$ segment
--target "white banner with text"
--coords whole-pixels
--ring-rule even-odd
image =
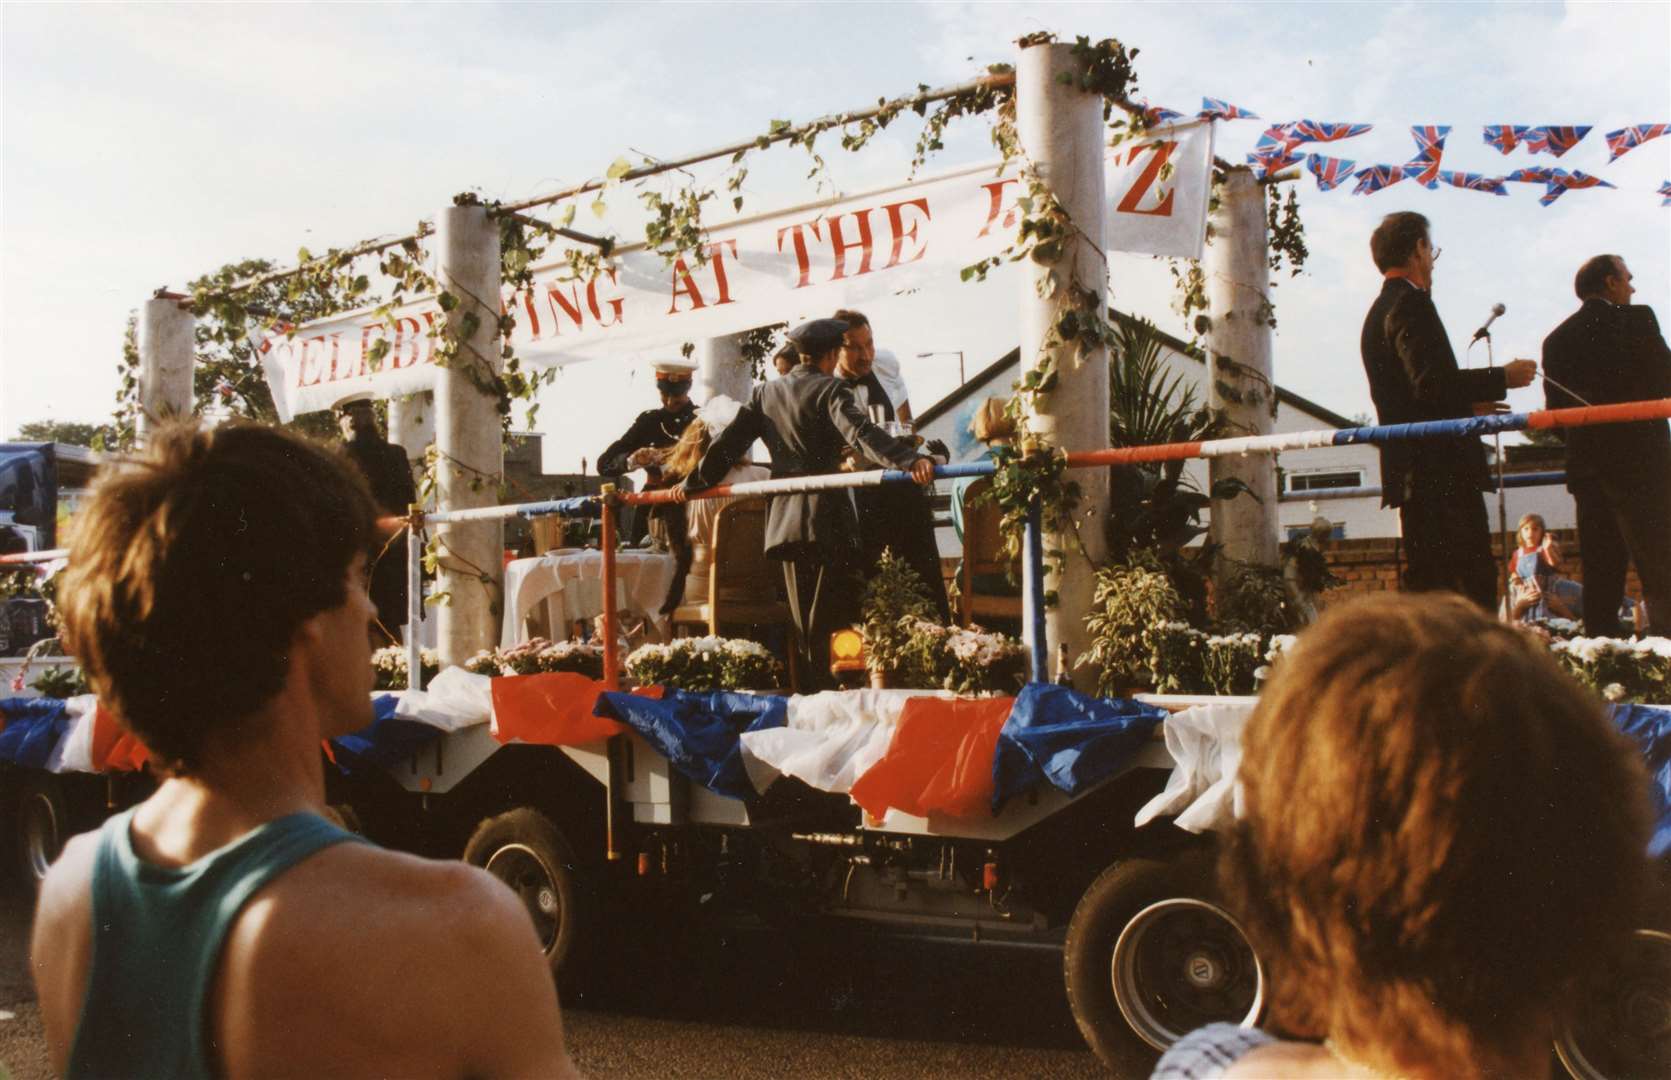
[[[619,251],[613,266],[589,282],[573,281],[565,261],[537,268],[532,288],[502,298],[503,309],[516,319],[509,341],[524,362],[541,368],[609,355],[629,359],[655,348],[731,334],[779,321],[819,315],[905,290],[958,282],[961,269],[1002,252],[1015,238],[1022,183],[990,163],[864,195],[838,198],[716,227],[709,232],[703,260],[683,257],[671,262],[638,244]],[[367,392],[386,398],[430,388],[442,311],[432,296],[380,317],[372,309],[354,312],[265,338],[258,346],[281,418],[330,407],[349,395]],[[1211,124],[1166,129],[1109,152],[1107,244],[1111,249],[1153,254],[1200,256],[1213,157]]]

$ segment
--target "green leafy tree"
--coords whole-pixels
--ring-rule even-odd
[[[22,424],[17,430],[17,441],[28,442],[55,442],[91,448],[108,444],[115,438],[115,427],[110,424],[96,424],[68,421],[39,420]]]

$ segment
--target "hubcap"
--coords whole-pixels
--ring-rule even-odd
[[[561,926],[562,906],[554,871],[528,846],[521,844],[507,844],[494,851],[484,868],[515,891],[532,918],[544,952],[549,956],[555,948]]]
[[[1649,930],[1637,930],[1628,956],[1600,983],[1579,997],[1578,1015],[1556,1041],[1557,1054],[1569,1073],[1580,1080],[1593,1080],[1621,1076],[1671,1076],[1671,934]]]
[[[1130,920],[1117,939],[1112,955],[1111,974],[1115,1000],[1130,1027],[1149,1045],[1161,1051],[1191,1030],[1212,1022],[1252,1024],[1262,1010],[1264,990],[1263,969],[1234,919],[1220,907],[1197,899],[1173,898],[1150,905]]]
[[[55,860],[61,849],[61,832],[56,810],[51,799],[45,793],[33,792],[21,803],[19,810],[20,832],[24,856],[29,871],[37,882],[43,880],[51,864]]]

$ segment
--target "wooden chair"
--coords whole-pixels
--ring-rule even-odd
[[[1021,570],[1019,559],[1006,558],[1003,553],[1003,542],[1000,527],[1002,511],[993,503],[972,504],[975,497],[988,486],[989,480],[975,481],[964,494],[964,553],[959,579],[959,622],[965,626],[984,618],[1022,619],[1022,604],[1020,595],[996,595],[975,592],[975,575],[1001,575],[1012,572],[1019,583]]]
[[[722,625],[783,626],[788,635],[788,674],[792,688],[800,685],[796,661],[798,650],[789,604],[776,599],[783,580],[781,564],[765,556],[766,499],[752,498],[729,503],[716,515],[711,536],[708,599],[702,603],[685,603],[676,608],[671,619],[675,637],[682,627],[698,626],[702,632],[718,636]]]

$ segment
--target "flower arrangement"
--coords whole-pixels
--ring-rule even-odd
[[[506,676],[558,672],[570,672],[594,679],[601,679],[603,675],[603,650],[600,644],[575,641],[553,641],[543,638],[535,638],[507,649],[489,649],[480,651],[466,661],[464,668],[475,674],[494,676]]]
[[[962,694],[982,692],[1015,692],[1026,679],[1026,652],[1022,643],[1013,637],[973,626],[966,628],[936,628],[942,631],[939,650],[942,664],[941,687]]]
[[[935,611],[921,578],[906,562],[884,548],[873,577],[866,583],[861,602],[861,613],[866,665],[871,672],[887,672],[900,685],[926,685],[936,668],[929,658],[933,650],[924,651],[923,642],[914,640],[923,633],[918,623],[938,626],[931,621]]]
[[[372,655],[372,666],[376,677],[375,689],[381,691],[408,689],[409,682],[406,650],[404,646],[392,645],[374,651]],[[420,651],[420,659],[423,681],[426,686],[439,673],[441,665],[438,655],[432,650],[425,649]]]
[[[1204,642],[1202,669],[1203,679],[1210,693],[1225,695],[1239,695],[1252,694],[1257,688],[1258,674],[1269,648],[1267,639],[1256,631],[1208,636]]]
[[[1631,641],[1622,639],[1574,637],[1569,639],[1552,641],[1550,647],[1557,661],[1576,679],[1609,701],[1671,702],[1671,638],[1651,637]]]
[[[45,668],[30,686],[44,697],[66,699],[90,692],[90,688],[84,673],[78,665]]]
[[[628,681],[638,685],[661,685],[676,689],[696,691],[761,689],[775,688],[781,684],[781,666],[769,650],[753,640],[706,637],[682,638],[667,644],[654,643],[642,645],[626,658],[625,671]]]

